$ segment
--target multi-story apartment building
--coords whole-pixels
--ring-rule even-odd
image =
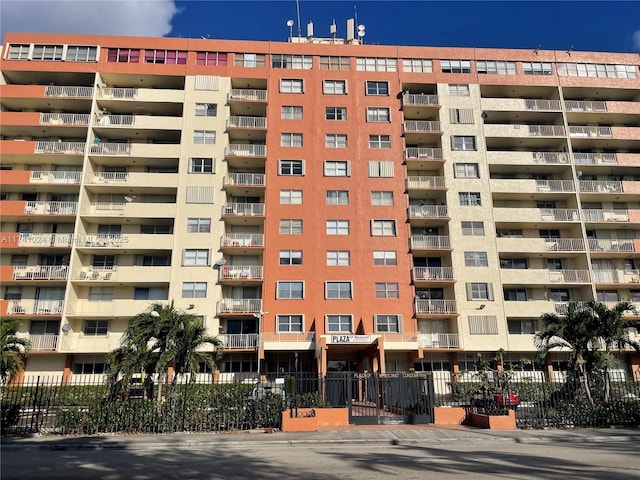
[[[363,45],[353,42],[300,39],[286,43],[192,39],[26,34],[6,34],[1,56],[1,290],[0,315],[22,319],[22,334],[30,338],[34,349],[26,362],[26,375],[58,375],[69,380],[103,372],[105,353],[118,346],[129,319],[158,300],[203,317],[209,332],[222,337],[226,346],[219,372],[360,371],[460,371],[504,348],[505,361],[548,372],[561,369],[566,352],[555,352],[538,363],[533,341],[536,319],[545,312],[562,313],[568,301],[640,302],[640,74],[637,54]],[[640,357],[620,350],[617,367],[640,378]]]

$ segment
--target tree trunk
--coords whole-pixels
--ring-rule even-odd
[[[588,374],[585,370],[583,365],[580,365],[579,367],[581,383],[583,384],[583,387],[588,400],[591,405],[594,405],[594,401],[590,390]]]

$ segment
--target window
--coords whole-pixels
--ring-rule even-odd
[[[326,318],[327,323],[327,327],[326,331],[332,333],[350,333],[352,330],[352,315],[327,315]]]
[[[488,300],[493,301],[493,296],[492,285],[489,283],[482,283],[470,282],[466,283],[467,295],[467,300]]]
[[[304,55],[276,54],[271,54],[271,64],[272,68],[287,69],[312,69],[312,57]]]
[[[63,45],[34,45],[32,57],[30,57],[34,60],[53,61],[58,61],[62,60],[63,49]]]
[[[477,163],[454,163],[454,178],[479,178],[479,168]]]
[[[68,46],[65,58],[66,61],[79,62],[93,62],[97,61],[97,47],[85,46]]]
[[[331,177],[329,176],[340,177],[346,177],[350,176],[350,161],[328,161],[328,160],[324,162],[324,176]]]
[[[325,134],[325,148],[347,148],[347,134]]]
[[[368,173],[370,178],[394,178],[394,166],[392,161],[368,161]]]
[[[374,149],[390,149],[391,145],[390,136],[388,135],[369,135],[369,148]]]
[[[187,223],[187,232],[192,233],[209,233],[211,226],[211,218],[188,218]]]
[[[453,124],[474,124],[473,109],[468,109],[452,108],[454,109],[449,109],[450,123]]]
[[[323,93],[326,94],[339,95],[343,95],[347,94],[347,84],[346,80],[323,80]]]
[[[470,266],[483,267],[488,266],[488,260],[486,252],[474,251],[469,252],[464,252],[465,266]]]
[[[107,62],[130,63],[139,63],[140,57],[140,49],[114,48],[109,48],[107,56]]]
[[[527,301],[528,297],[526,289],[519,289],[515,288],[511,289],[506,288],[503,290],[504,300],[507,301]]]
[[[166,288],[162,287],[136,287],[134,290],[134,300],[166,300],[168,297],[168,292]]]
[[[471,73],[471,62],[467,60],[441,60],[441,69],[442,73]]]
[[[214,186],[186,186],[186,203],[199,204],[214,204]]]
[[[277,281],[277,299],[303,299],[303,292],[304,282],[300,281]]]
[[[90,287],[88,294],[88,300],[91,302],[108,302],[112,301],[113,297],[113,287]]]
[[[303,190],[280,190],[280,204],[303,204]]]
[[[86,336],[106,336],[108,332],[109,320],[86,320],[84,324],[83,333]]]
[[[552,75],[552,64],[545,62],[522,62],[523,70],[524,75]]]
[[[470,96],[470,89],[468,84],[448,84],[448,92],[450,96],[461,96],[466,97]]]
[[[352,299],[352,282],[344,282],[330,281],[325,284],[326,291],[325,292],[325,299]]]
[[[497,237],[514,238],[523,238],[523,233],[522,229],[496,229],[496,233]]]
[[[215,144],[216,140],[216,132],[214,131],[194,130],[193,143],[196,144]]]
[[[344,107],[325,107],[325,120],[338,120],[343,121],[347,119],[347,109]]]
[[[467,151],[476,150],[476,140],[475,136],[452,136],[451,139],[452,150]]]
[[[391,332],[398,333],[400,330],[400,315],[391,315],[387,314],[385,315],[375,315],[375,328],[377,332]]]
[[[350,57],[330,56],[320,56],[320,70],[340,70],[345,71],[350,70]]]
[[[469,330],[470,335],[497,335],[498,333],[497,316],[469,316],[468,318]]]
[[[326,220],[326,235],[349,235],[349,220]]]
[[[277,332],[282,333],[301,333],[304,331],[303,326],[303,315],[277,315]]]
[[[209,266],[209,249],[187,249],[183,251],[183,266]]]
[[[281,250],[279,253],[279,265],[302,265],[302,250]]]
[[[395,299],[399,298],[399,290],[398,283],[388,282],[375,282],[375,294],[376,298],[388,298]]]
[[[327,266],[350,266],[350,251],[326,251],[326,260]]]
[[[397,59],[393,58],[356,58],[356,71],[361,71],[393,72],[397,71]]]
[[[371,236],[396,236],[396,224],[395,220],[371,220]]]
[[[304,93],[304,81],[301,79],[280,79],[280,93]]]
[[[303,147],[303,133],[281,133],[281,147]]]
[[[279,225],[279,234],[303,234],[303,224],[301,219],[281,219]]]
[[[528,260],[525,258],[504,258],[500,260],[500,268],[505,269],[528,269]]]
[[[326,205],[349,205],[349,192],[345,190],[327,190],[326,193]]]
[[[373,254],[374,266],[397,266],[397,253],[394,251],[374,251]]]
[[[234,373],[257,372],[258,367],[257,364],[257,359],[255,353],[251,354],[243,353],[230,353],[225,355],[224,359],[221,363],[220,371],[223,373]]]
[[[157,235],[172,234],[173,230],[172,225],[150,225],[140,225],[140,234],[150,234]]]
[[[104,269],[110,269],[116,265],[116,257],[113,255],[93,255],[92,261],[91,265],[94,267]]]
[[[281,106],[281,119],[285,119],[296,120],[303,119],[303,106]]]
[[[265,54],[245,53],[235,53],[234,56],[234,66],[244,67],[249,68],[260,68],[265,67]]]
[[[279,160],[279,174],[285,176],[300,176],[304,175],[304,162],[301,160]]]
[[[478,60],[476,63],[477,73],[480,74],[516,75],[516,62],[504,61],[496,61]]]
[[[402,59],[403,72],[424,73],[432,73],[433,71],[432,60],[426,59],[412,58],[414,59]]]
[[[11,60],[29,60],[30,44],[20,44],[18,45],[10,45],[8,59]]]
[[[182,298],[206,298],[207,290],[207,282],[183,282],[182,287]]]
[[[383,96],[389,96],[389,91],[388,82],[384,81],[366,81],[366,95]]]
[[[507,319],[508,332],[509,334],[524,335],[532,335],[536,333],[536,321],[528,319]]]
[[[195,116],[216,117],[217,115],[217,104],[213,103],[196,103],[195,110]]]
[[[390,109],[386,107],[367,107],[366,118],[367,122],[375,122],[390,123]]]
[[[461,206],[481,206],[481,197],[479,192],[459,192],[459,202]]]
[[[164,64],[187,64],[187,51],[159,50],[145,50],[144,59],[145,63]]]
[[[196,65],[213,66],[226,66],[228,63],[228,53],[212,52],[196,52]]]
[[[137,256],[137,264],[141,264],[144,266],[171,266],[171,255],[143,255],[141,256]]]
[[[637,67],[633,65],[609,64],[594,64],[572,63],[557,63],[556,66],[558,75],[563,77],[567,76],[572,77],[589,77],[612,78],[637,78]]]
[[[76,362],[78,361],[72,363],[72,373],[77,375],[88,374],[93,374],[95,375],[100,374],[104,374],[105,370],[105,363],[103,362],[88,361],[84,362]]]
[[[214,160],[211,158],[191,158],[190,164],[190,168],[189,173],[214,173]]]
[[[393,206],[394,200],[393,191],[371,191],[371,205],[386,206]]]

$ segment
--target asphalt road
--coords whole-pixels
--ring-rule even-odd
[[[294,479],[353,480],[394,478],[403,480],[448,479],[482,480],[489,479],[536,479],[625,480],[640,478],[640,456],[635,441],[600,442],[586,441],[561,444],[535,444],[508,442],[419,444],[385,444],[249,445],[212,445],[192,448],[151,445],[147,448],[51,451],[47,450],[3,451],[1,461],[1,480],[33,479],[96,480],[189,479]]]

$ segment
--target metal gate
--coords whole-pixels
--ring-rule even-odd
[[[350,423],[369,425],[380,424],[418,424],[433,423],[434,386],[432,374],[428,372],[417,374],[360,374],[349,372],[343,373],[328,373],[326,379],[326,400],[333,406],[348,406]]]

